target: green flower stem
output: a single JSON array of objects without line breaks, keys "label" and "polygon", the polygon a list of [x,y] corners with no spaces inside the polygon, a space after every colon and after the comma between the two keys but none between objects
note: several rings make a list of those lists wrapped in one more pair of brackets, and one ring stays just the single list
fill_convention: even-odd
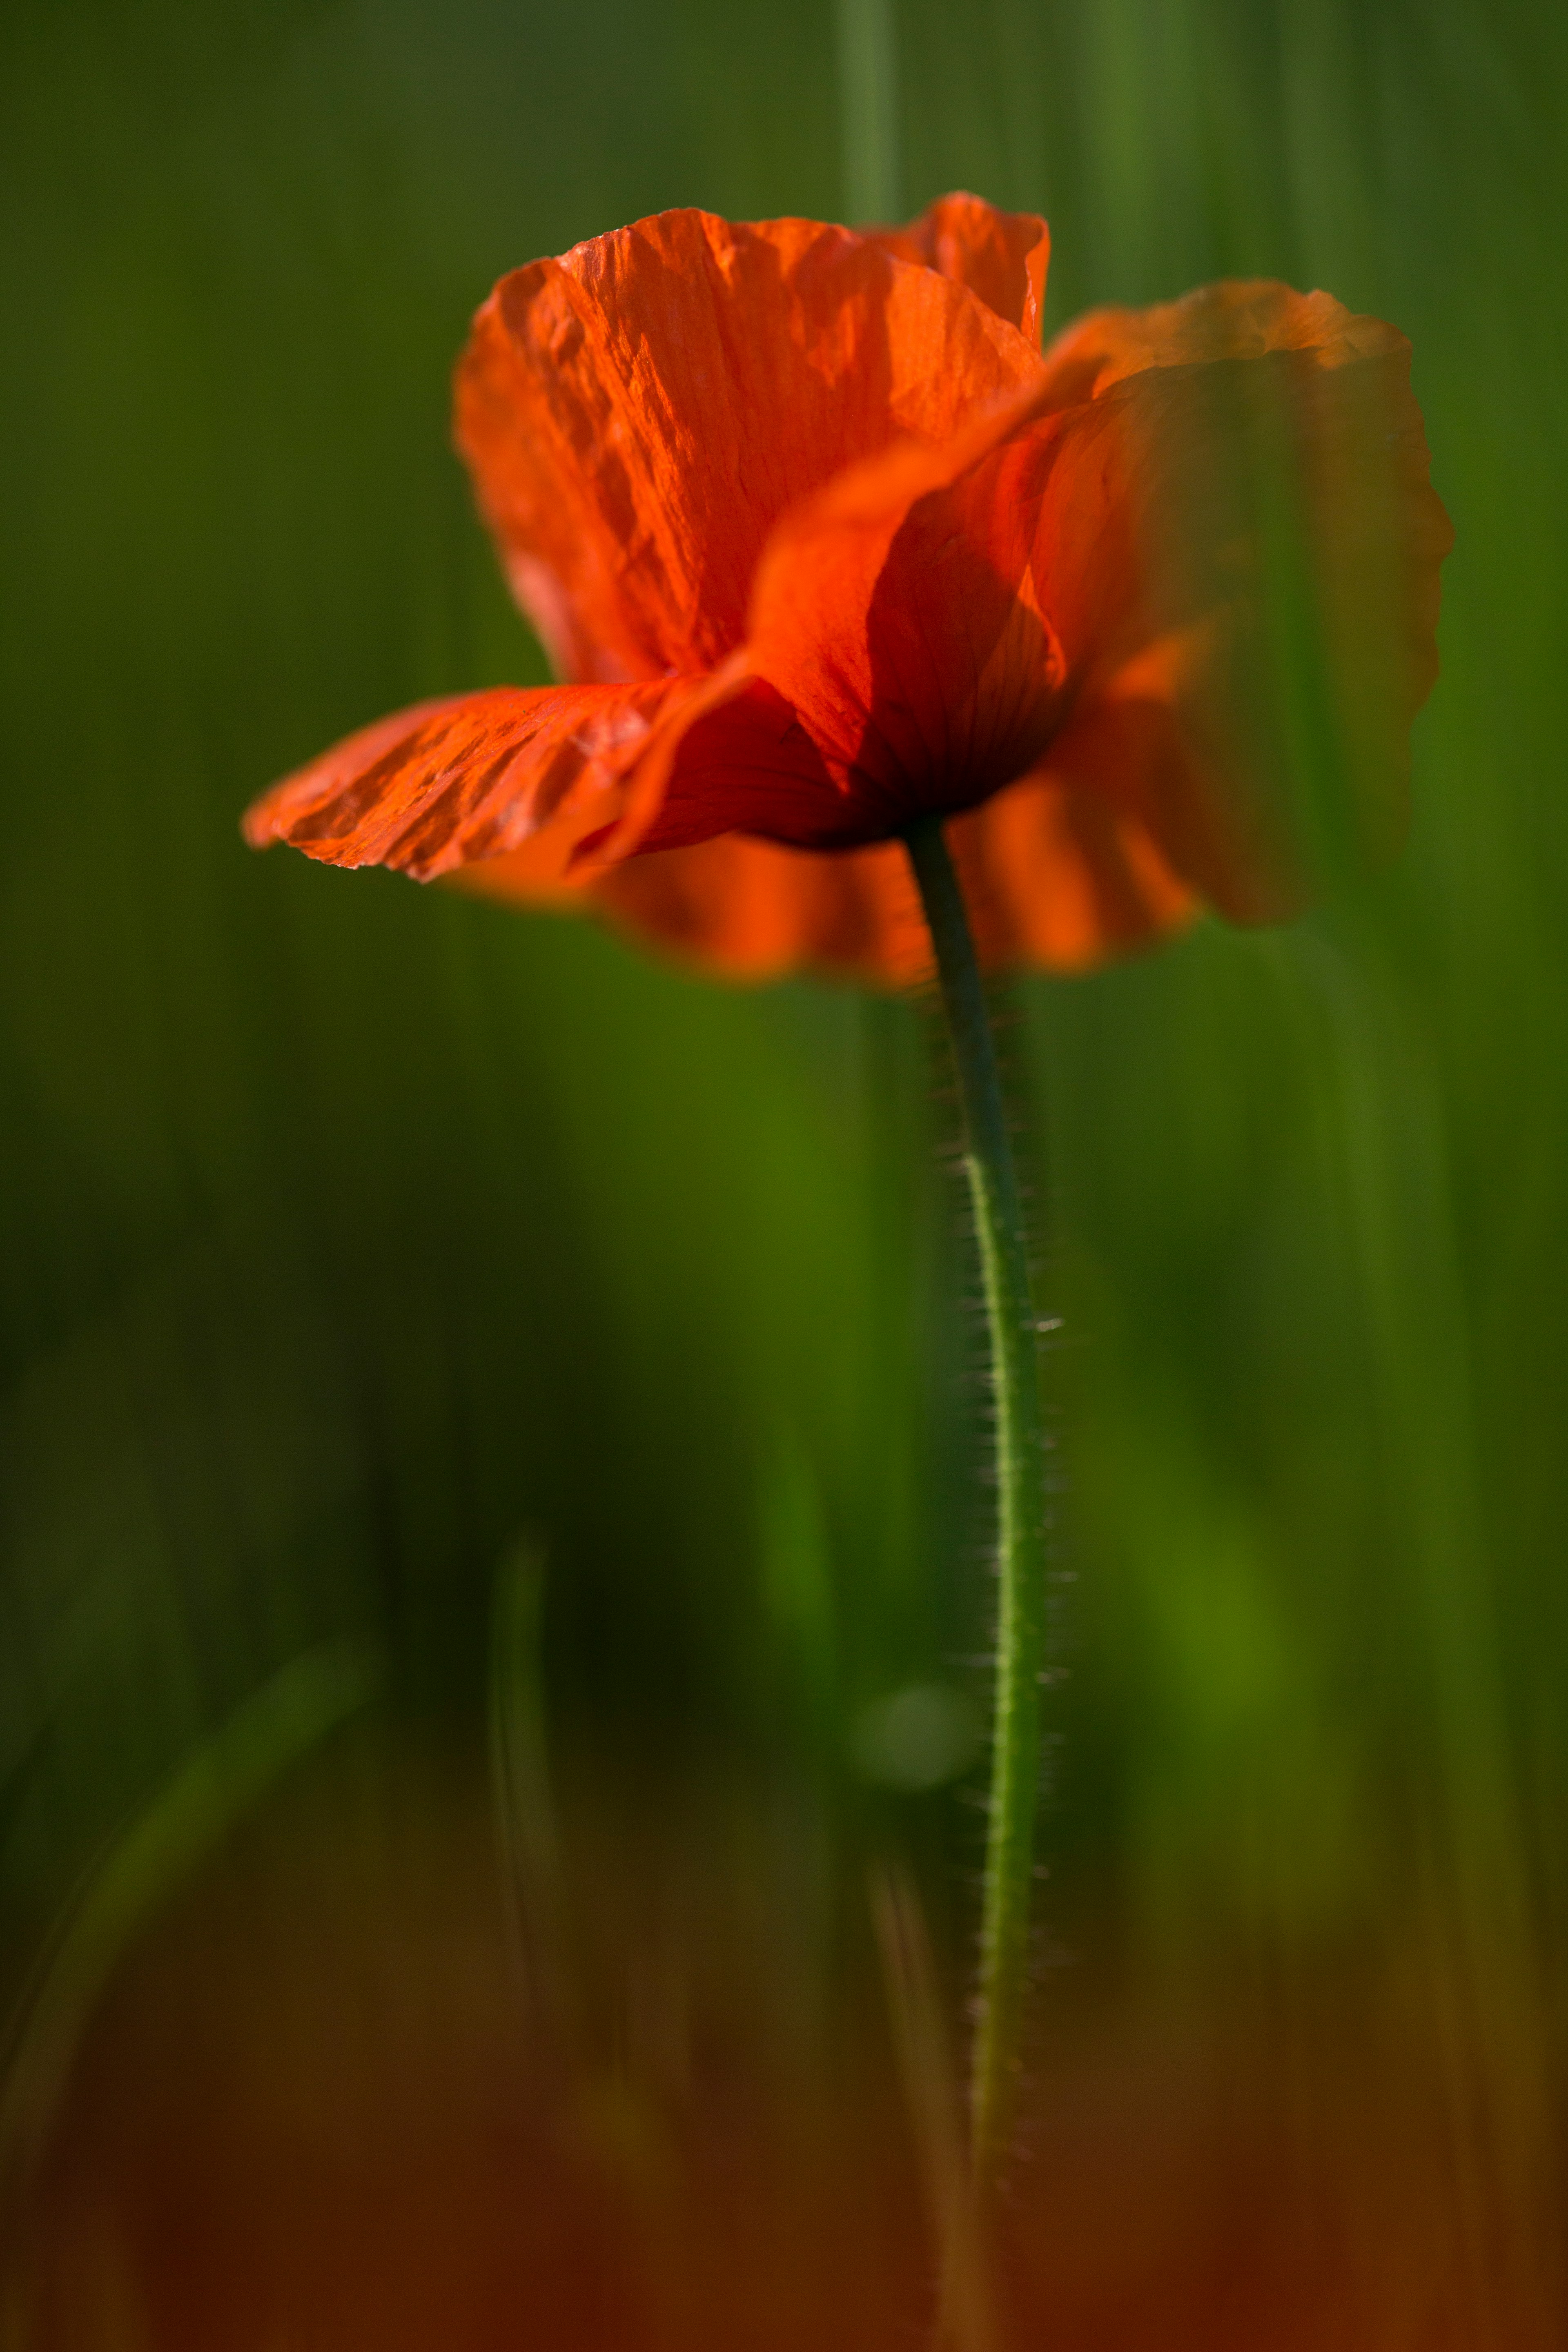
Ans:
[{"label": "green flower stem", "polygon": [[1046,1440],[1039,1381],[1038,1338],[1015,1163],[988,1013],[960,885],[937,817],[920,819],[905,836],[931,937],[958,1077],[966,1171],[973,1204],[983,1270],[996,1411],[999,1595],[992,1759],[981,1946],[980,2003],[970,2083],[971,2153],[976,2187],[988,2191],[1006,2155],[1016,2105],[1027,1973],[1046,1608]]}]

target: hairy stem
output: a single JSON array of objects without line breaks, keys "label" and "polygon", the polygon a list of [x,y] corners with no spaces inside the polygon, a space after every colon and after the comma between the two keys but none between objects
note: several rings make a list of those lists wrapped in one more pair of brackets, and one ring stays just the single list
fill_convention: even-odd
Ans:
[{"label": "hairy stem", "polygon": [[980,2007],[970,2077],[971,2153],[976,2187],[988,2192],[1006,2155],[1016,2108],[1026,1982],[1039,1749],[1039,1696],[1046,1621],[1046,1442],[1038,1370],[1038,1325],[1033,1303],[1018,1188],[989,1017],[962,892],[938,818],[925,818],[905,835],[934,947],[940,986],[957,1071],[966,1171],[973,1200],[983,1271],[996,1413],[999,1592],[992,1757],[981,1944]]}]

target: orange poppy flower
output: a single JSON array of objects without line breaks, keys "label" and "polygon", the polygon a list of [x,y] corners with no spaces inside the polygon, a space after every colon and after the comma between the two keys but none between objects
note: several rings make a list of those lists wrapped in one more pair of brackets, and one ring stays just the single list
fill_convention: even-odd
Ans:
[{"label": "orange poppy flower", "polygon": [[1047,226],[954,194],[904,230],[864,234],[796,219],[736,226],[698,210],[663,214],[511,273],[480,309],[457,374],[457,436],[517,595],[565,683],[428,702],[361,731],[262,798],[246,831],[342,866],[379,863],[525,900],[590,904],[634,930],[737,976],[816,967],[899,983],[929,968],[927,937],[899,835],[919,814],[943,812],[984,961],[1078,967],[1176,925],[1203,901],[1243,921],[1289,912],[1307,889],[1311,833],[1292,796],[1302,728],[1339,777],[1357,842],[1375,849],[1403,825],[1409,722],[1435,678],[1438,570],[1452,533],[1434,491],[1404,338],[1387,325],[1272,282],[1224,283],[1153,310],[1094,311],[1040,352]]}]

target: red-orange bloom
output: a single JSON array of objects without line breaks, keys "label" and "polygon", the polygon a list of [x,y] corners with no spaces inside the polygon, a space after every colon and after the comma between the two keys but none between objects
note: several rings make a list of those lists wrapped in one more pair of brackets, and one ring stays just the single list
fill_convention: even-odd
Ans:
[{"label": "red-orange bloom", "polygon": [[1271,282],[1224,283],[1147,311],[1099,310],[1039,352],[1046,224],[954,195],[902,231],[864,234],[795,219],[737,226],[695,210],[661,215],[510,274],[479,310],[457,377],[457,436],[518,598],[566,682],[423,704],[357,734],[267,794],[246,830],[342,865],[381,863],[524,899],[592,903],[628,927],[738,975],[819,967],[898,982],[925,970],[929,950],[899,835],[921,813],[943,812],[985,961],[1078,966],[1178,923],[1202,900],[1244,921],[1284,913],[1301,899],[1306,865],[1295,780],[1302,740],[1345,780],[1353,828],[1369,846],[1399,837],[1410,722],[1435,677],[1438,569],[1452,535],[1435,492],[1404,339],[1387,325]]}]

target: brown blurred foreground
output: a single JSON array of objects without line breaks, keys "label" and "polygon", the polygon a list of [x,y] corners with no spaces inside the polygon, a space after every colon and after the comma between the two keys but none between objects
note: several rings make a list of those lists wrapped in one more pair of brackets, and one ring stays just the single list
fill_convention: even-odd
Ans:
[{"label": "brown blurred foreground", "polygon": [[[837,1883],[811,1807],[699,1774],[680,1787],[571,1771],[559,1849],[523,1854],[521,1903],[509,1899],[480,1766],[388,1749],[357,1734],[291,1780],[125,1960],[90,2032],[19,2212],[0,2342],[42,2352],[484,2352],[916,2346],[931,2342],[934,2268],[859,1881]],[[1062,2352],[1542,2352],[1563,2342],[1546,2146],[1522,2102],[1512,2115],[1481,2088],[1452,1956],[1432,1915],[1383,1951],[1301,1969],[1239,1969],[1223,2001],[1166,1954],[1134,1969],[1114,1936],[1085,1925],[1069,1965],[1046,1972],[1031,2149],[1016,2171],[1007,2287],[1013,2341]]]}]

